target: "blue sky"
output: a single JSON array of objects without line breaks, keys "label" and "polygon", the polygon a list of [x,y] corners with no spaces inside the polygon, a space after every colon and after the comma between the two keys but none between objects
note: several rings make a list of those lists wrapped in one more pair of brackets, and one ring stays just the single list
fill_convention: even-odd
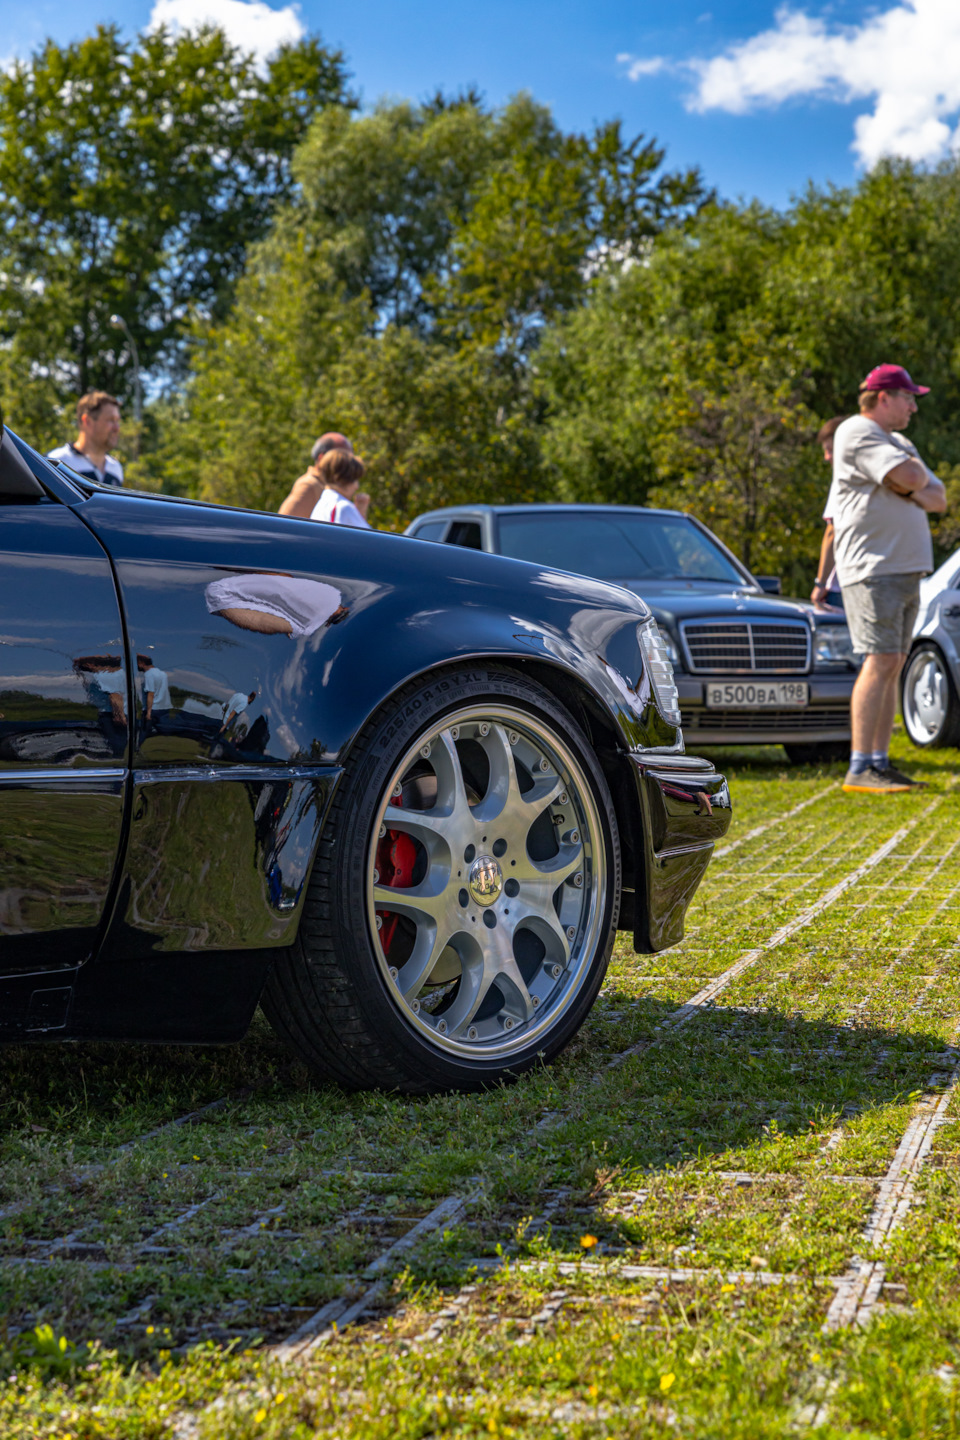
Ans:
[{"label": "blue sky", "polygon": [[676,0],[655,4],[640,0],[488,0],[350,0],[349,5],[310,0],[292,6],[269,0],[68,0],[0,0],[0,59],[26,55],[48,35],[61,42],[77,39],[108,19],[130,33],[160,18],[188,25],[203,13],[216,17],[249,48],[269,49],[278,36],[316,30],[343,50],[365,105],[384,95],[423,98],[439,85],[448,90],[475,83],[493,104],[524,88],[549,105],[565,128],[583,128],[616,115],[630,134],[643,131],[666,145],[670,165],[698,164],[721,193],[783,205],[810,181],[848,183],[879,155],[893,151],[933,163],[954,149],[960,104],[960,0],[887,0],[869,7],[846,0],[785,6],[766,0]]}]

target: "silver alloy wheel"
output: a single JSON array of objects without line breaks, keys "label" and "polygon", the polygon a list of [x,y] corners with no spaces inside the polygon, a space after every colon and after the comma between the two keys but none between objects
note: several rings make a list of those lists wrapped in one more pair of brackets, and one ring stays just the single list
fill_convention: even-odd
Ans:
[{"label": "silver alloy wheel", "polygon": [[[408,1023],[435,1047],[467,1059],[501,1059],[526,1049],[555,1026],[587,981],[600,941],[606,907],[607,858],[600,816],[587,774],[560,735],[522,710],[495,703],[461,708],[415,741],[396,768],[379,805],[368,854],[367,905],[374,951],[392,995]],[[386,870],[392,855],[397,867],[381,877],[378,864]],[[398,877],[413,883],[383,883]]]},{"label": "silver alloy wheel", "polygon": [[919,744],[929,744],[941,734],[947,721],[950,695],[949,681],[943,662],[935,652],[929,649],[921,649],[909,660],[903,686],[903,718],[910,738]]}]

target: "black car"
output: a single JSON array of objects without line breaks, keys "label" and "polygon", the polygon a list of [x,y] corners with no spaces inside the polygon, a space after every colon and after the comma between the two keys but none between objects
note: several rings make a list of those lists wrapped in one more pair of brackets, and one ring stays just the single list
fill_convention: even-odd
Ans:
[{"label": "black car", "polygon": [[849,702],[857,667],[843,613],[780,597],[778,579],[753,576],[706,526],[682,512],[640,507],[573,504],[450,507],[419,515],[406,530],[411,537],[512,557],[613,582],[642,596],[658,623],[675,671],[685,738],[703,745],[782,743],[793,762],[846,758],[850,739]]},{"label": "black car", "polygon": [[379,1085],[413,1091],[486,1085],[554,1056],[580,1027],[600,987],[616,928],[630,928],[640,951],[658,951],[682,937],[684,911],[731,816],[727,784],[709,763],[683,754],[671,670],[648,608],[616,587],[497,557],[432,549],[399,537],[101,487],[43,459],[8,430],[0,451],[0,1035],[8,1039],[108,1038],[208,1042],[240,1039],[259,1001],[279,1033],[320,1073],[348,1087]]}]

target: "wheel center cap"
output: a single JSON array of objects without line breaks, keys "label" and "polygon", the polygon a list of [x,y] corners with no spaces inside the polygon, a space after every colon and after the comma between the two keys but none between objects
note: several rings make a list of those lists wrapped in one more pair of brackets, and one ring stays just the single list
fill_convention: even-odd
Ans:
[{"label": "wheel center cap", "polygon": [[479,855],[470,868],[468,883],[470,894],[475,903],[481,906],[487,906],[498,900],[503,888],[503,877],[501,868],[497,860],[491,855]]}]

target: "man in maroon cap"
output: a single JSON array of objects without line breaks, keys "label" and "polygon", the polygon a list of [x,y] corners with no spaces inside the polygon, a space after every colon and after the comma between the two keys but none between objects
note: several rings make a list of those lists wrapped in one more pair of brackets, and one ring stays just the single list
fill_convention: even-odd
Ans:
[{"label": "man in maroon cap", "polygon": [[[311,449],[311,464],[303,475],[296,480],[290,492],[279,508],[279,514],[309,519],[324,490],[324,482],[317,469],[319,462],[325,454],[335,450],[341,450],[353,456],[353,447],[345,436],[337,432],[327,432],[317,439]],[[370,502],[370,495],[361,493],[353,497],[353,502],[365,519]]]},{"label": "man in maroon cap", "polygon": [[903,367],[886,363],[873,369],[860,386],[860,414],[844,421],[834,433],[833,478],[827,505],[834,522],[835,561],[854,651],[865,657],[851,697],[852,746],[849,769],[842,789],[851,793],[885,794],[910,791],[919,785],[890,765],[888,752],[897,701],[898,679],[909,649],[919,605],[919,581],[934,568],[927,512],[942,513],[946,507],[945,487],[921,460],[914,445],[901,433],[917,410],[916,396],[929,393],[929,387],[916,385]]}]

